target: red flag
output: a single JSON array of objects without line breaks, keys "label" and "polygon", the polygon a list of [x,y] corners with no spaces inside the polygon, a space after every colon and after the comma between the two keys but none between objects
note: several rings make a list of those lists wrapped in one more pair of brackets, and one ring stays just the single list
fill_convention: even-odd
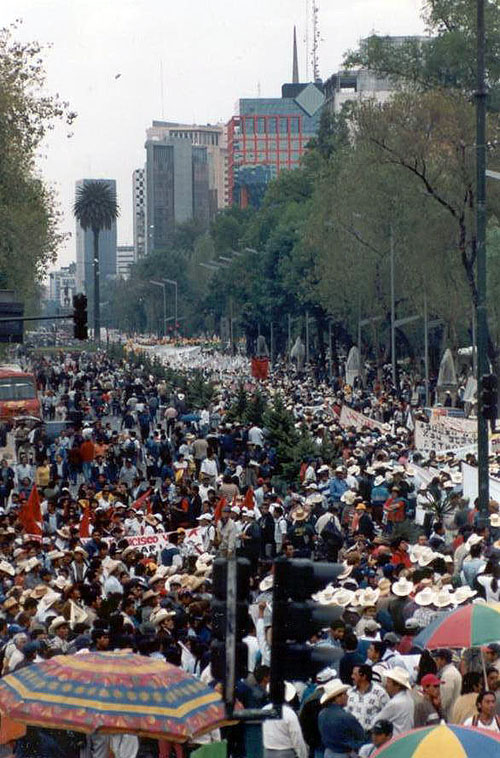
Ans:
[{"label": "red flag", "polygon": [[261,380],[265,380],[268,376],[269,366],[269,358],[261,358],[253,357],[251,360],[251,368],[252,376],[257,379]]},{"label": "red flag", "polygon": [[42,526],[42,518],[40,502],[36,484],[34,484],[28,499],[21,508],[18,518],[25,530],[26,534],[35,536],[41,538],[43,533]]},{"label": "red flag", "polygon": [[221,517],[223,508],[227,503],[226,499],[224,497],[220,498],[216,505],[214,513],[214,520],[217,522]]},{"label": "red flag", "polygon": [[245,507],[252,510],[254,509],[254,495],[253,488],[249,486],[245,494],[243,502],[243,507]]},{"label": "red flag", "polygon": [[84,507],[79,529],[79,534],[80,538],[90,538],[90,509],[88,504]]},{"label": "red flag", "polygon": [[149,489],[139,497],[136,501],[132,503],[132,507],[137,510],[142,509],[145,505],[148,506],[148,500],[151,493],[151,489]]}]

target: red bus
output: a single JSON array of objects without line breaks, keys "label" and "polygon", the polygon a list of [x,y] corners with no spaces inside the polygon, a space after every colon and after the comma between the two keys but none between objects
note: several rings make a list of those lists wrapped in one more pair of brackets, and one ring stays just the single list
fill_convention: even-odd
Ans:
[{"label": "red bus", "polygon": [[41,405],[37,393],[37,388],[35,376],[31,373],[24,371],[20,366],[14,365],[0,365],[0,419],[10,419],[17,416],[32,416],[41,418]]}]

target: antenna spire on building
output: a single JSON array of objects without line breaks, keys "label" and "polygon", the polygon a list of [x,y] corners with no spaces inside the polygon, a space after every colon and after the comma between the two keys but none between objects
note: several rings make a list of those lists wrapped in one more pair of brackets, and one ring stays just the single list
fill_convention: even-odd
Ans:
[{"label": "antenna spire on building", "polygon": [[293,64],[292,83],[299,83],[298,59],[297,47],[296,26],[294,26],[293,39]]}]

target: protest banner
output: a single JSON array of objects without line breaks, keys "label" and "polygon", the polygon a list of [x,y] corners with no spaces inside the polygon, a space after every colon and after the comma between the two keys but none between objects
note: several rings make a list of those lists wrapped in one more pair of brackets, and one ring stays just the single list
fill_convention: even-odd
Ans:
[{"label": "protest banner", "polygon": [[445,421],[451,423],[442,424],[443,418],[434,423],[427,423],[419,421],[415,421],[415,448],[420,452],[428,452],[433,451],[440,453],[451,451],[457,451],[463,449],[477,446],[477,431],[467,428],[455,426],[455,422],[462,421],[466,421],[459,419],[445,419]]},{"label": "protest banner", "polygon": [[[133,547],[141,552],[145,555],[153,556],[159,555],[168,543],[170,534],[176,534],[177,532],[162,532],[150,535],[136,535],[123,538],[128,542],[129,546]],[[194,552],[200,554],[203,552],[202,543],[202,526],[185,530],[185,535],[184,544],[192,547]]]},{"label": "protest banner", "polygon": [[381,433],[385,432],[384,425],[380,422],[374,419],[368,417],[363,414],[358,412],[347,406],[343,405],[341,410],[340,419],[341,426],[346,427],[355,427],[357,431],[359,431],[364,428],[375,429],[379,430]]},{"label": "protest banner", "polygon": [[[477,467],[472,466],[462,461],[461,469],[462,471],[462,477],[463,497],[469,499],[469,507],[473,509],[475,500],[478,496],[478,471]],[[489,476],[489,498],[500,502],[500,480]]]}]

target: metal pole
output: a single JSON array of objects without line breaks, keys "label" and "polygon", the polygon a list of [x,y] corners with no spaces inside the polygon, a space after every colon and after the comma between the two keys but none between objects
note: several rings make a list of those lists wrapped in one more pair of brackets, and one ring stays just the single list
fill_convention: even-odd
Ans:
[{"label": "metal pole", "polygon": [[226,714],[230,718],[233,712],[235,695],[235,674],[236,652],[236,613],[237,591],[237,562],[235,556],[230,556],[227,560],[227,585],[226,608],[226,673],[224,687],[224,697],[226,708]]},{"label": "metal pole", "polygon": [[163,326],[163,333],[165,337],[167,334],[167,311],[166,290],[166,286],[167,285],[163,284],[163,307],[164,311]]},{"label": "metal pole", "polygon": [[361,294],[359,294],[358,299],[358,351],[359,355],[360,377],[360,381],[363,385],[362,358],[361,332]]},{"label": "metal pole", "polygon": [[307,310],[305,316],[306,338],[306,364],[309,364],[309,314]]},{"label": "metal pole", "polygon": [[290,361],[290,353],[292,348],[291,327],[291,314],[288,314],[288,358]]},{"label": "metal pole", "polygon": [[425,397],[426,407],[429,407],[429,356],[428,333],[428,314],[427,295],[424,290],[424,353],[425,375]]},{"label": "metal pole", "polygon": [[393,386],[396,387],[396,349],[395,326],[395,292],[394,269],[394,242],[392,225],[391,224],[390,235],[390,267],[391,289],[391,347],[392,369],[392,376]]},{"label": "metal pole", "polygon": [[476,163],[476,212],[477,300],[476,307],[477,329],[477,386],[478,408],[477,412],[478,432],[478,505],[480,511],[487,512],[489,497],[488,432],[487,420],[483,417],[480,387],[482,376],[488,373],[487,342],[486,265],[486,104],[487,91],[485,77],[485,0],[477,0],[477,80],[476,103],[476,148],[477,152]]},{"label": "metal pole", "polygon": [[332,380],[333,376],[333,365],[332,360],[333,362],[332,349],[332,322],[330,318],[329,323],[329,375],[330,381]]},{"label": "metal pole", "polygon": [[271,368],[272,368],[274,361],[274,328],[273,321],[271,321],[270,326],[270,362]]},{"label": "metal pole", "polygon": [[175,283],[175,327],[174,334],[176,329],[177,331],[178,325],[178,284],[176,280]]},{"label": "metal pole", "polygon": [[474,376],[478,375],[477,374],[477,355],[476,332],[476,317],[474,305],[473,304],[472,311],[472,351],[473,349],[472,358],[472,367]]}]

